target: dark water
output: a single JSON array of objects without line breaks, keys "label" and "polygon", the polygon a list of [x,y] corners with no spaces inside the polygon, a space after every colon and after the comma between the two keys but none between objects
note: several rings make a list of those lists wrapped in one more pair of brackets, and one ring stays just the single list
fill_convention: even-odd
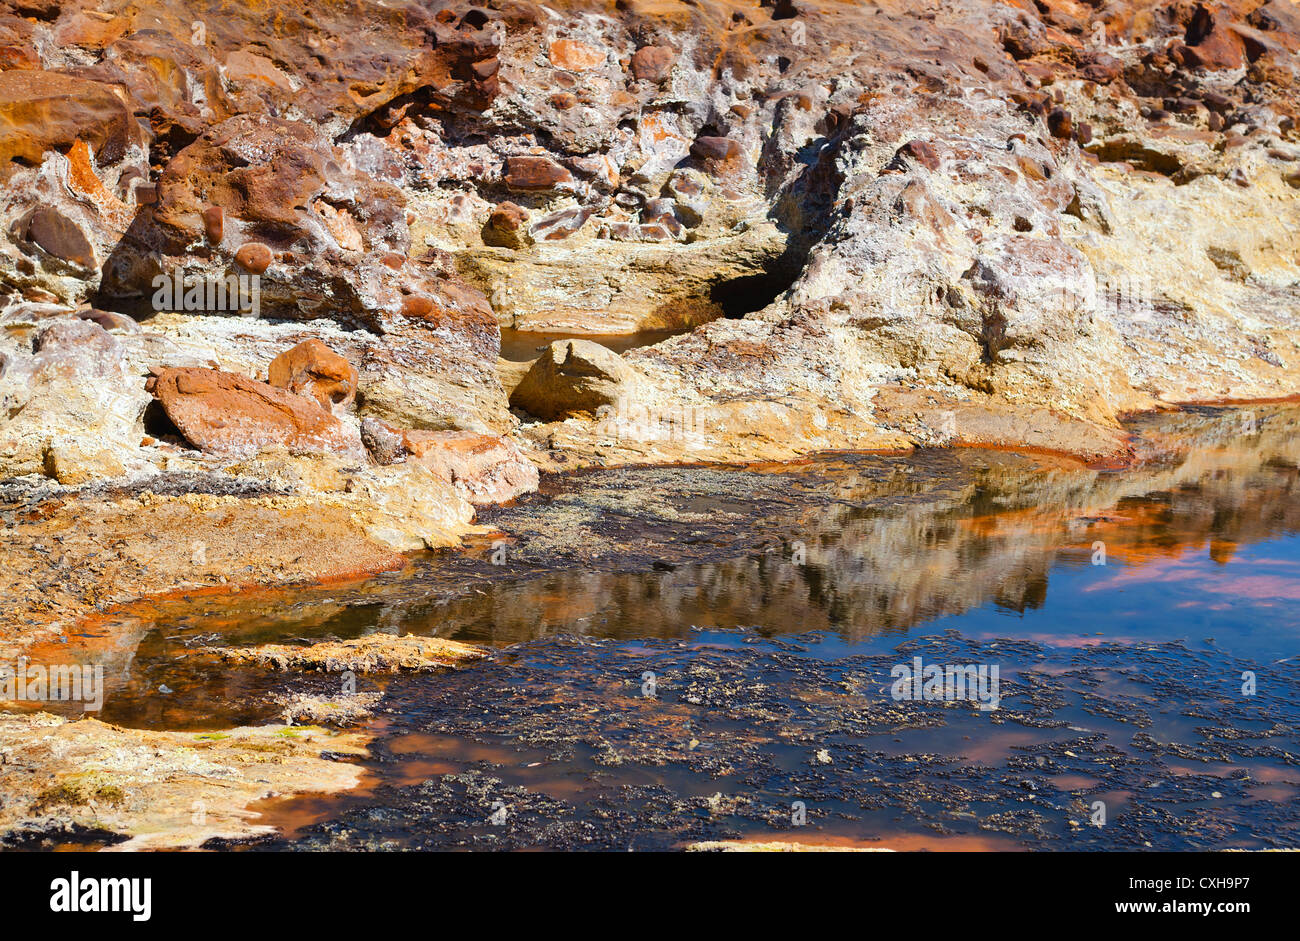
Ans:
[{"label": "dark water", "polygon": [[[1251,413],[1206,409],[1145,420],[1136,429],[1148,462],[1132,470],[1100,473],[1067,462],[972,450],[893,456],[840,455],[762,468],[655,468],[595,472],[547,480],[542,492],[486,518],[501,531],[456,553],[428,554],[405,571],[351,586],[178,602],[141,612],[83,641],[89,651],[117,650],[105,721],[164,728],[210,728],[275,719],[277,693],[337,694],[338,677],[226,668],[197,652],[206,644],[305,643],[382,631],[431,634],[492,645],[493,659],[460,671],[361,679],[361,691],[382,691],[367,785],[349,797],[270,802],[263,809],[286,835],[256,845],[271,848],[667,848],[716,839],[775,840],[898,848],[1019,849],[1298,847],[1300,836],[1300,413],[1263,407]],[[1000,697],[994,710],[971,698],[923,702],[895,697],[893,669],[918,657],[926,664],[998,667]]]}]

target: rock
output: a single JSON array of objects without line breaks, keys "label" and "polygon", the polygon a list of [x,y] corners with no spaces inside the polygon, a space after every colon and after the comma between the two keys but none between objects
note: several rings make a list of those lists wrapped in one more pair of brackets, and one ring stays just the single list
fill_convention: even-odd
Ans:
[{"label": "rock", "polygon": [[89,308],[77,312],[77,317],[83,319],[92,321],[107,330],[119,330],[131,333],[137,333],[140,329],[138,322],[126,315],[116,312]]},{"label": "rock", "polygon": [[905,144],[896,151],[896,160],[900,158],[910,160],[931,171],[937,171],[940,166],[940,161],[933,144],[926,140],[914,139]]},{"label": "rock", "polygon": [[283,707],[281,718],[288,725],[325,725],[337,728],[354,726],[374,715],[375,709],[384,698],[381,692],[357,692],[334,695],[319,695],[304,693],[273,694],[272,700]]},{"label": "rock", "polygon": [[1074,134],[1074,126],[1072,117],[1068,111],[1062,108],[1056,108],[1051,111],[1047,120],[1049,130],[1053,137],[1064,139],[1070,139]]},{"label": "rock", "polygon": [[549,215],[537,221],[529,230],[528,234],[534,241],[553,241],[565,239],[578,232],[593,214],[592,210],[583,208],[569,208]]},{"label": "rock", "polygon": [[[205,235],[208,242],[214,245],[219,245],[222,240],[224,231],[224,212],[220,206],[212,206],[204,210],[202,214]],[[250,266],[241,262],[244,268],[251,270]],[[262,271],[267,267],[263,266]]]},{"label": "rock", "polygon": [[603,65],[606,60],[606,53],[602,50],[579,40],[562,39],[551,42],[549,54],[550,61],[555,67],[571,71],[579,72],[591,70]]},{"label": "rock", "polygon": [[54,208],[41,207],[34,210],[17,225],[16,231],[20,240],[33,244],[49,255],[85,269],[95,269],[96,263],[94,251],[86,235],[77,224]]},{"label": "rock", "polygon": [[38,166],[48,151],[68,151],[76,140],[83,140],[89,144],[101,164],[120,159],[130,148],[143,146],[143,138],[125,95],[112,85],[60,73],[34,70],[0,70],[0,180],[8,180],[19,164]]},{"label": "rock", "polygon": [[636,80],[660,83],[669,76],[677,54],[673,49],[663,46],[645,46],[634,52],[630,64],[631,70]]},{"label": "rock", "polygon": [[513,202],[505,201],[494,207],[483,230],[482,235],[485,244],[517,249],[525,247],[531,242],[525,224],[529,215],[527,211]]},{"label": "rock", "polygon": [[[7,798],[0,810],[0,837],[15,842],[46,832],[104,831],[126,837],[115,848],[128,850],[197,848],[211,838],[244,839],[272,832],[252,809],[262,799],[299,793],[335,793],[355,787],[361,778],[361,766],[335,759],[340,755],[364,755],[369,739],[364,735],[270,725],[200,733],[123,729],[87,717],[72,722],[46,713],[0,714],[0,747],[8,758],[0,767],[0,784]],[[196,806],[205,809],[201,818],[194,813]]]},{"label": "rock", "polygon": [[66,486],[79,486],[125,475],[127,467],[111,449],[99,447],[92,441],[59,441],[51,444],[44,454],[43,467],[45,475]]},{"label": "rock", "polygon": [[721,162],[737,158],[741,151],[738,143],[725,137],[704,136],[696,139],[690,149],[691,155],[701,160]]},{"label": "rock", "polygon": [[205,652],[230,662],[270,667],[280,671],[307,670],[341,673],[345,671],[367,674],[406,671],[424,671],[455,666],[484,658],[487,654],[481,647],[437,637],[378,633],[350,640],[324,642],[307,647],[269,644],[251,648],[225,647],[207,648]]},{"label": "rock", "polygon": [[367,417],[362,420],[360,430],[362,442],[376,463],[382,465],[390,465],[400,463],[410,454],[403,433],[382,420],[372,417]]},{"label": "rock", "polygon": [[336,405],[347,405],[354,401],[357,390],[358,372],[347,359],[332,350],[318,339],[309,339],[276,356],[268,366],[268,382],[273,386],[313,397],[328,411]]},{"label": "rock", "polygon": [[1186,46],[1180,47],[1183,60],[1188,67],[1218,70],[1241,68],[1243,62],[1244,45],[1231,26],[1231,14],[1226,10],[1217,6],[1212,9],[1199,3],[1195,8],[1185,34]]},{"label": "rock", "polygon": [[515,442],[502,436],[443,431],[413,431],[405,432],[403,444],[414,460],[454,486],[463,498],[474,504],[501,503],[537,489],[539,478],[537,469],[523,454]]},{"label": "rock", "polygon": [[213,454],[230,457],[247,456],[269,447],[282,446],[293,452],[348,451],[354,442],[339,420],[311,399],[243,376],[211,368],[177,367],[158,370],[145,387],[161,404],[167,416],[193,446]]},{"label": "rock", "polygon": [[555,342],[533,365],[510,396],[510,404],[548,421],[579,414],[594,415],[601,406],[614,406],[629,396],[636,384],[636,373],[618,354],[595,342],[575,339]]},{"label": "rock", "polygon": [[74,371],[79,375],[99,377],[108,376],[119,370],[123,355],[120,343],[99,324],[89,319],[57,320],[43,329],[35,338],[33,349],[45,363],[50,364],[60,361],[59,368],[65,371]]},{"label": "rock", "polygon": [[506,170],[504,181],[511,189],[540,191],[553,189],[558,185],[572,182],[571,172],[550,158],[542,156],[513,156],[506,158]]},{"label": "rock", "polygon": [[236,262],[245,270],[256,275],[261,275],[268,269],[274,259],[271,249],[264,244],[254,242],[242,245],[236,252],[234,257]]},{"label": "rock", "polygon": [[125,370],[123,340],[90,319],[59,318],[39,328],[30,353],[15,351],[4,354],[5,367],[0,377],[0,477],[43,473],[71,486],[92,482],[97,473],[105,478],[144,473],[148,465],[138,454],[137,424],[147,399],[136,382],[128,383]]}]

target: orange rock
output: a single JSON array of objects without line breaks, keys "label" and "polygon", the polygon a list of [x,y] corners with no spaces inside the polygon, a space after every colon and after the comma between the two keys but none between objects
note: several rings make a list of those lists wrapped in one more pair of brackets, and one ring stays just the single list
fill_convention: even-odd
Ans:
[{"label": "orange rock", "polygon": [[145,387],[161,404],[168,417],[190,443],[203,451],[224,456],[249,456],[268,447],[282,446],[296,452],[347,451],[354,445],[341,422],[312,399],[246,377],[212,368],[181,367],[159,369]]},{"label": "orange rock", "polygon": [[108,158],[121,155],[130,145],[143,143],[142,133],[122,92],[114,86],[58,73],[28,70],[0,71],[0,180],[7,179],[15,163],[37,166],[49,150],[67,151],[78,138],[87,142],[101,164]]},{"label": "orange rock", "polygon": [[571,71],[587,71],[598,67],[606,62],[606,51],[577,40],[561,39],[552,43],[549,51],[550,61],[555,67]]},{"label": "orange rock", "polygon": [[359,373],[347,358],[337,353],[320,340],[313,338],[300,343],[276,356],[269,365],[268,381],[273,386],[313,397],[327,410],[338,404],[346,405],[355,400]]},{"label": "orange rock", "polygon": [[235,261],[246,270],[253,274],[259,275],[265,272],[272,262],[273,255],[269,247],[261,243],[251,242],[241,246],[235,253]]}]

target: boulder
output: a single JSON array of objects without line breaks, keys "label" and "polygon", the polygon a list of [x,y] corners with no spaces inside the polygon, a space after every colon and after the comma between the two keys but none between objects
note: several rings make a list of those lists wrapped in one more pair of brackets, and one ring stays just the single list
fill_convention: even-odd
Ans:
[{"label": "boulder", "polygon": [[636,382],[636,373],[618,354],[595,342],[574,339],[554,342],[528,371],[510,396],[510,404],[545,420],[559,420],[573,415],[594,414],[601,406],[614,405],[625,399]]},{"label": "boulder", "polygon": [[161,369],[146,383],[146,389],[159,401],[171,421],[191,444],[203,451],[223,456],[247,456],[269,447],[282,446],[293,452],[340,452],[354,449],[354,441],[340,421],[311,398],[215,368],[178,367]]}]

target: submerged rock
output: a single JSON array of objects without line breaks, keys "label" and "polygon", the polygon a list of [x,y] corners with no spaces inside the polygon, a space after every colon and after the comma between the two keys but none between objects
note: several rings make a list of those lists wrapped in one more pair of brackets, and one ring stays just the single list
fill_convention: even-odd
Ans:
[{"label": "submerged rock", "polygon": [[251,648],[213,648],[209,651],[225,661],[273,667],[278,670],[319,670],[331,672],[378,673],[444,668],[483,658],[487,655],[483,648],[442,638],[411,635],[400,636],[378,633],[350,640],[325,642],[306,647],[269,644]]}]

